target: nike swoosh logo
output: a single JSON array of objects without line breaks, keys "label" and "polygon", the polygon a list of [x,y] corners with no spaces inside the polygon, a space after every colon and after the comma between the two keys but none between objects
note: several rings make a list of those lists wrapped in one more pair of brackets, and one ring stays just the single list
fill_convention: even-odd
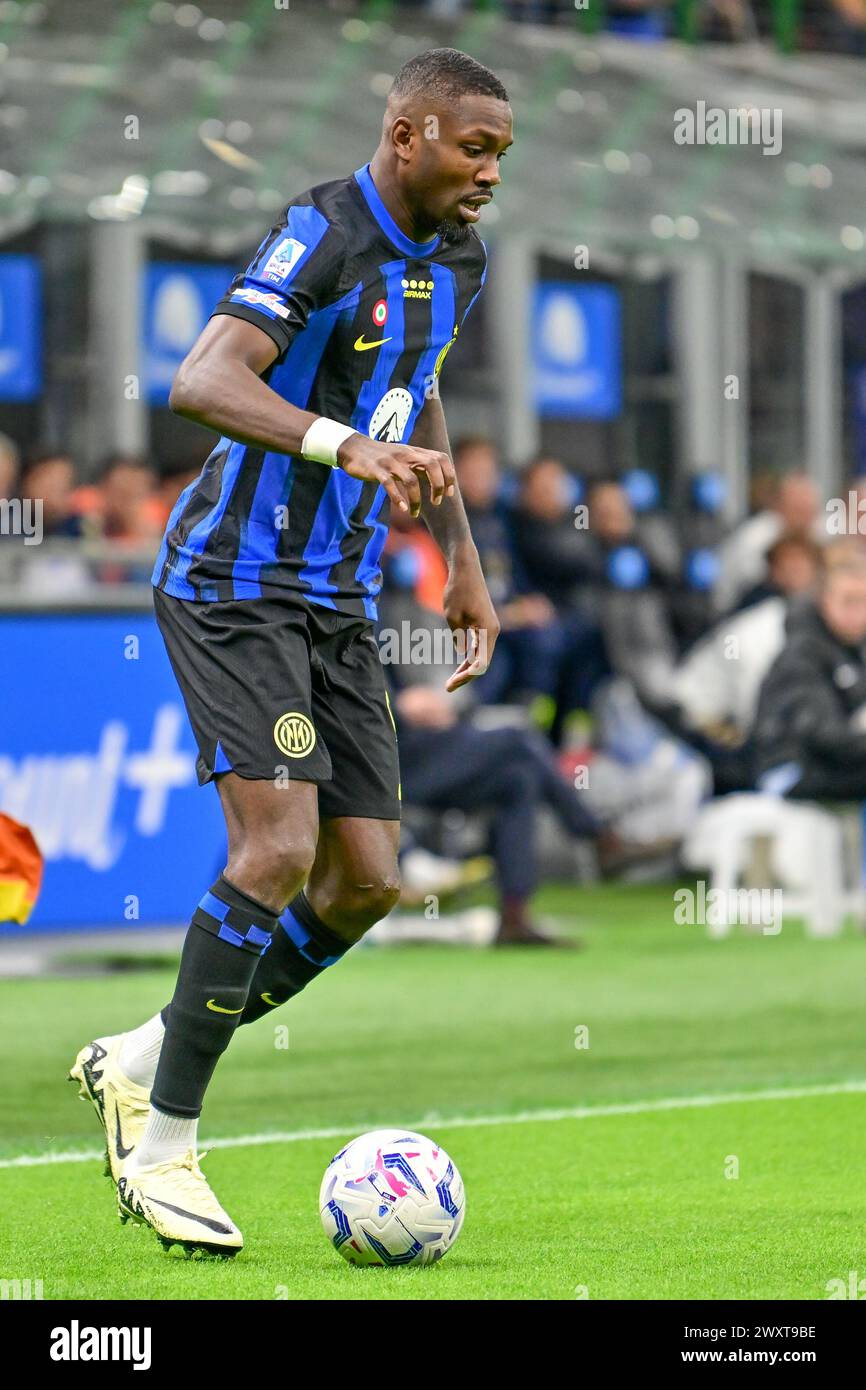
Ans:
[{"label": "nike swoosh logo", "polygon": [[243,1013],[243,1008],[232,1010],[217,1005],[213,999],[207,1001],[206,1007],[215,1012],[232,1015]]},{"label": "nike swoosh logo", "polygon": [[123,1160],[133,1152],[135,1145],[129,1148],[123,1146],[121,1129],[119,1117],[119,1113],[116,1112],[116,1132],[115,1136],[116,1144],[116,1150],[119,1158]]},{"label": "nike swoosh logo", "polygon": [[279,1001],[276,1001],[271,998],[268,992],[263,992],[260,996],[263,1001],[270,1007],[279,1007]]},{"label": "nike swoosh logo", "polygon": [[393,335],[383,339],[372,342],[365,342],[363,333],[356,340],[354,344],[355,350],[361,352],[380,346],[392,340]]},{"label": "nike swoosh logo", "polygon": [[232,1228],[212,1219],[207,1218],[152,1197],[147,1197],[146,1200],[153,1205],[157,1205],[174,1213],[202,1225],[215,1232],[223,1234],[232,1234]]}]

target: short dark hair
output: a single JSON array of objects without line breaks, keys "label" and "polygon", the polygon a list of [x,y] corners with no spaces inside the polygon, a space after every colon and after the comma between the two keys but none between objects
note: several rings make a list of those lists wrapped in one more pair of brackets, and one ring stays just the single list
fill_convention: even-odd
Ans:
[{"label": "short dark hair", "polygon": [[45,446],[34,449],[26,454],[22,468],[22,477],[46,463],[61,460],[68,462],[77,474],[77,468],[70,450],[59,444],[56,448]]},{"label": "short dark hair", "polygon": [[452,454],[455,461],[462,455],[474,449],[483,448],[489,449],[496,453],[496,445],[491,437],[480,433],[460,435],[452,447]]},{"label": "short dark hair", "polygon": [[491,70],[464,52],[453,48],[437,48],[428,50],[407,61],[394,78],[389,95],[401,98],[430,97],[439,99],[446,104],[456,101],[468,94],[486,95],[505,102],[510,101],[505,87]]},{"label": "short dark hair", "polygon": [[129,467],[151,473],[155,471],[150,461],[142,455],[119,452],[113,452],[103,457],[98,463],[95,470],[95,480],[101,484],[115,470],[122,467]]}]

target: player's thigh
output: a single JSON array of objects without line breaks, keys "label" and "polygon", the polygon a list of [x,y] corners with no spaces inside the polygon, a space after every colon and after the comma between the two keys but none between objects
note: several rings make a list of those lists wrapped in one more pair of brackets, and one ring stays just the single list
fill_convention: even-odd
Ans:
[{"label": "player's thigh", "polygon": [[273,781],[244,778],[234,773],[227,773],[217,778],[217,786],[226,824],[230,851],[252,842],[274,841],[283,846],[297,842],[311,846],[314,854],[319,832],[317,789],[316,784],[293,780],[284,784]]}]

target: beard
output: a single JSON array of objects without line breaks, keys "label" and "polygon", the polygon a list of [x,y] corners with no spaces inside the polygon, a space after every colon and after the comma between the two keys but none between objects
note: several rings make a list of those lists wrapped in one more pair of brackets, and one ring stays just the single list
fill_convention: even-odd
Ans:
[{"label": "beard", "polygon": [[459,246],[469,240],[472,229],[471,224],[463,222],[450,218],[444,218],[437,227],[437,233],[443,241],[455,246]]}]

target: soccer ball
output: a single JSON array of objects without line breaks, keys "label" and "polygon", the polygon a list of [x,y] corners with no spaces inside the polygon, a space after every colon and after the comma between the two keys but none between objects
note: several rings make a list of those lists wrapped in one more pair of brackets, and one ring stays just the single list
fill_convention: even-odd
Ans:
[{"label": "soccer ball", "polygon": [[428,1138],[406,1130],[391,1129],[369,1132],[351,1142],[332,1159],[325,1172],[320,1191],[320,1216],[326,1234],[343,1258],[356,1265],[423,1265],[439,1260],[454,1243],[462,1227],[465,1210],[465,1195],[461,1175],[445,1151]]}]

